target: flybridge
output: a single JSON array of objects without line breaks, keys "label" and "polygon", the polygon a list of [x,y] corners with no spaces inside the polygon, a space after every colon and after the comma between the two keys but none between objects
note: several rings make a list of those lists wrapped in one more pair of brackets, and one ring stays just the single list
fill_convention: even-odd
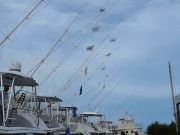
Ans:
[{"label": "flybridge", "polygon": [[[1,95],[0,99],[1,97],[2,120],[3,126],[6,126],[7,120],[8,120],[10,115],[11,109],[13,109],[12,104],[12,102],[18,103],[13,107],[17,109],[19,106],[23,105],[24,101],[26,97],[26,94],[24,93],[19,93],[24,86],[32,87],[32,93],[36,94],[36,87],[38,84],[34,79],[25,75],[20,72],[21,70],[21,64],[19,63],[15,63],[10,66],[10,71],[8,71],[0,72],[0,77]],[[22,88],[18,91],[15,90],[15,86],[21,86]],[[9,87],[11,87],[10,91],[9,88]],[[8,96],[9,94],[9,98]]]},{"label": "flybridge", "polygon": [[[37,86],[38,84],[34,79],[23,74],[19,72],[15,71],[2,71],[4,72],[0,72],[0,73],[2,80],[3,83],[1,84],[5,84],[9,86]],[[12,81],[12,80],[14,80],[13,84]]]}]

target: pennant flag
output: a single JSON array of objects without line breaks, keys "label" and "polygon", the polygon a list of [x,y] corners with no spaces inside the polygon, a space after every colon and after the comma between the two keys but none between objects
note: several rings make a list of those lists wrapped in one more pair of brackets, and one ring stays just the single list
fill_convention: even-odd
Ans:
[{"label": "pennant flag", "polygon": [[68,127],[65,133],[65,135],[70,135],[70,131],[69,127]]},{"label": "pennant flag", "polygon": [[103,67],[102,66],[101,71],[106,69],[104,68],[106,67]]},{"label": "pennant flag", "polygon": [[113,38],[109,41],[114,42],[116,41],[116,38]]},{"label": "pennant flag", "polygon": [[90,45],[92,46],[87,46],[86,51],[93,51],[95,46],[96,45]]},{"label": "pennant flag", "polygon": [[85,69],[85,75],[89,74],[88,73],[88,65]]},{"label": "pennant flag", "polygon": [[92,27],[92,32],[98,32],[100,28],[100,26],[96,26]]},{"label": "pennant flag", "polygon": [[108,53],[104,56],[110,56],[111,54],[112,53]]},{"label": "pennant flag", "polygon": [[107,8],[103,8],[99,9],[100,12],[104,12],[106,9]]},{"label": "pennant flag", "polygon": [[82,95],[82,86],[81,84],[79,95]]}]

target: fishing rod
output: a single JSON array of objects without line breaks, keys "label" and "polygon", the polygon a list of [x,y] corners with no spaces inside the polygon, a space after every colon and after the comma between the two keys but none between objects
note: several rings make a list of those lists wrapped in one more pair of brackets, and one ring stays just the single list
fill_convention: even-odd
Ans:
[{"label": "fishing rod", "polygon": [[[116,84],[115,84],[113,88],[109,90],[110,91],[106,93],[102,98],[95,106],[94,108],[97,109],[99,105],[100,106],[105,100],[106,99],[107,99],[109,95],[110,97],[110,95],[113,91],[114,90],[120,85],[120,81]],[[106,98],[105,99],[105,97],[106,97]]]},{"label": "fishing rod", "polygon": [[106,40],[109,36],[114,30],[114,29],[109,32],[107,34],[99,44],[88,56],[81,65],[74,73],[71,77],[64,85],[60,90],[62,90],[63,93],[67,88],[69,86],[75,81],[77,80],[82,70],[87,64],[90,59],[96,51],[100,48],[101,48],[101,47]]},{"label": "fishing rod", "polygon": [[48,52],[45,56],[45,57],[40,60],[40,62],[39,62],[30,70],[29,70],[27,74],[32,74],[29,76],[33,76],[40,67],[48,57],[52,54],[62,45],[64,44],[59,44],[64,36],[65,36],[68,31],[75,21],[79,16],[81,12],[82,13],[84,11],[87,6],[88,5],[86,5],[81,8],[83,9],[80,9],[80,13],[79,13],[75,15],[75,16],[70,23],[65,29],[64,31],[60,36],[53,46],[52,46]]},{"label": "fishing rod", "polygon": [[[94,70],[94,73],[93,71],[90,77],[89,76],[87,80],[85,80],[85,82],[81,85],[84,86],[89,82],[87,81],[91,81],[90,80],[97,71],[102,68],[102,65],[104,68],[104,64],[105,65],[109,62],[108,59],[110,57],[105,57],[107,58],[105,62],[104,61],[97,67],[98,68]],[[114,50],[111,52],[115,53],[120,47],[121,46],[118,47]],[[77,98],[77,94],[73,94],[76,96]],[[95,57],[96,57],[96,56],[95,55]],[[88,96],[88,93],[87,94]],[[73,100],[72,99],[72,101],[73,101]]]},{"label": "fishing rod", "polygon": [[[37,63],[33,68],[28,71],[27,75],[30,75],[31,78],[37,71],[47,58],[57,50],[62,44],[59,45],[59,42],[61,42],[61,40],[65,35],[68,31],[69,29],[73,24],[78,17],[80,13],[82,13],[84,11],[88,4],[81,8],[79,14],[76,14],[76,15],[72,20],[70,24],[65,28],[65,32],[64,30],[63,32],[55,43],[49,50],[47,54],[46,53],[45,57],[40,60],[41,61]],[[17,93],[21,91],[23,87],[21,87],[17,92]]]},{"label": "fishing rod", "polygon": [[[99,71],[99,69],[101,69],[104,65],[105,63],[106,65],[107,61],[106,62],[106,63],[103,61],[94,71],[93,73],[92,71],[92,73],[85,81],[82,85],[83,87],[89,82],[87,81],[91,81],[90,80],[94,75],[95,73]],[[77,104],[78,102],[78,100],[74,101],[75,100],[70,100],[74,103]],[[77,96],[77,94],[73,94],[75,95],[76,98]],[[73,99],[75,99],[74,97]],[[76,93],[77,93],[77,92],[76,91]]]},{"label": "fishing rod", "polygon": [[76,17],[74,17],[74,19],[72,21],[65,30],[55,43],[50,49],[46,55],[44,55],[46,56],[39,61],[41,62],[39,62],[30,70],[29,70],[27,74],[30,74],[30,76],[33,76],[40,67],[48,57],[56,51],[56,47],[59,45],[59,41],[60,43],[62,39],[67,32],[69,28],[70,28],[74,21]]},{"label": "fishing rod", "polygon": [[76,47],[72,50],[71,51],[71,52],[66,55],[62,61],[61,61],[53,68],[51,72],[49,72],[49,73],[40,84],[41,87],[50,77],[51,77],[53,73],[55,73],[58,68],[71,56],[76,48]]},{"label": "fishing rod", "polygon": [[21,20],[17,26],[10,31],[0,43],[0,48],[6,40],[9,39],[12,34],[16,31],[18,27],[20,27],[21,24],[27,19],[28,19],[28,18],[36,9],[44,0],[40,0],[30,12]]},{"label": "fishing rod", "polygon": [[[86,81],[80,86],[83,86],[84,87],[90,80],[94,75],[95,73],[99,71],[99,68],[100,70],[103,66],[104,68],[104,64],[105,66],[108,62],[108,58],[110,57],[105,57],[107,58],[106,61],[104,61],[100,64],[99,65],[94,71],[95,72],[91,72],[93,73],[86,79],[88,80],[84,80]],[[79,95],[77,93],[76,95],[77,91],[74,95],[75,96],[71,99],[74,99],[74,100],[70,100],[73,102],[76,103],[78,102],[78,99],[75,100],[75,98],[76,97]],[[113,52],[117,51],[117,50],[116,48]],[[118,46],[118,48],[119,48],[119,47]],[[88,93],[87,94],[88,96]]]},{"label": "fishing rod", "polygon": [[[89,108],[93,103],[93,102],[97,101],[96,100],[107,88],[103,88],[105,87],[101,88],[101,90],[90,100],[84,108]],[[107,85],[112,84],[110,83],[114,80],[112,79],[111,79],[106,86],[107,87]]]},{"label": "fishing rod", "polygon": [[[76,71],[69,80],[65,83],[63,87],[61,87],[60,91],[64,93],[64,90],[66,90],[68,86],[72,84],[74,82],[71,80],[76,80],[79,76],[79,74],[77,74],[82,72],[79,72],[83,70],[82,69],[84,66],[86,64],[93,54],[92,52],[84,61],[82,64]],[[117,1],[112,5],[111,5],[107,11],[108,12],[106,12],[103,14],[99,16],[95,22],[96,25],[97,23],[100,19],[100,18],[109,12],[113,7],[114,6],[116,5],[119,0],[115,0]],[[102,41],[103,42],[98,46],[99,47],[94,49],[97,50],[103,43],[106,38],[106,36]],[[109,32],[107,36],[110,34]],[[81,32],[81,31],[82,30],[78,31]],[[94,50],[93,52],[95,52]],[[88,24],[89,26],[89,23]]]},{"label": "fishing rod", "polygon": [[127,99],[135,94],[132,93],[129,95],[121,101],[120,100],[121,104],[113,111],[112,112],[109,117],[112,118],[113,118],[115,114],[120,110],[118,109],[121,109],[123,104],[125,103],[126,99]]},{"label": "fishing rod", "polygon": [[[82,73],[82,69],[85,65],[86,68],[95,58],[96,60],[96,58],[99,54],[104,53],[106,48],[108,47],[108,45],[109,45],[113,42],[110,42],[110,43],[100,50],[101,47],[104,47],[102,46],[105,41],[109,35],[115,31],[118,26],[117,24],[111,31],[102,41],[100,44],[102,45],[97,47],[99,48],[96,49],[97,51],[99,49],[99,52],[96,53],[95,51],[94,55],[95,53],[94,57],[90,58],[92,59],[88,58],[87,63],[83,63],[85,64],[81,67],[81,71]],[[118,48],[119,50],[119,46],[117,49],[115,49],[116,52]],[[73,83],[73,81],[69,84],[69,85]],[[78,78],[74,79],[74,80],[78,80],[76,79]],[[104,51],[102,51],[103,49]]]}]

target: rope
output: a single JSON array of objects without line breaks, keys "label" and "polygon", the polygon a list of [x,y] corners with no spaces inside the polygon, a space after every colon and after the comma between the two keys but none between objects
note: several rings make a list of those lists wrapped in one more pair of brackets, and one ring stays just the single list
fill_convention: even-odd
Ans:
[{"label": "rope", "polygon": [[[89,103],[87,103],[87,105],[83,108],[90,108],[90,106],[91,106],[94,101],[95,103],[95,101],[106,89],[107,88],[103,89],[103,88],[89,101]],[[106,86],[106,88],[108,84],[109,85],[112,81],[113,80],[112,78]]]},{"label": "rope", "polygon": [[33,12],[44,0],[40,0],[34,8],[26,15],[14,29],[12,29],[12,31],[8,33],[6,37],[1,41],[0,46],[2,46],[5,41],[10,38],[10,37],[17,29],[27,18],[28,20],[28,18]]},{"label": "rope", "polygon": [[89,59],[94,55],[92,54],[96,52],[96,50],[97,50],[101,47],[108,37],[113,31],[111,31],[107,33],[107,34],[99,44],[97,47],[98,48],[95,48],[93,52],[87,57],[81,65],[75,72],[72,76],[65,84],[60,90],[64,90],[61,92],[63,92],[67,89],[63,89],[66,88],[71,85],[74,81],[76,81],[84,66],[88,64]]},{"label": "rope", "polygon": [[[91,53],[84,61],[81,66],[77,69],[70,79],[65,83],[63,87],[60,88],[60,90],[63,94],[64,92],[67,88],[69,86],[75,81],[72,80],[77,80],[78,77],[79,79],[79,74],[77,74],[82,72],[79,72],[83,70],[82,69],[84,66],[86,64],[93,54],[94,53]],[[107,14],[113,7],[114,6],[118,3],[116,2],[119,2],[119,0],[116,0],[114,4],[111,5],[107,11],[107,12],[104,13],[99,15],[98,17],[97,15],[97,17],[94,24],[98,24],[97,23],[100,19],[102,17],[106,14],[105,13]],[[100,47],[106,39],[107,37],[108,36],[112,33],[111,32],[107,34],[107,36],[105,36],[105,37],[101,42],[99,46],[95,49],[96,50],[92,52],[94,52],[99,48],[100,48]],[[82,27],[79,31],[76,31],[78,32],[74,34],[76,34],[82,31],[80,30],[83,29],[88,25],[91,23],[87,23],[86,25]],[[67,39],[68,41],[71,37]]]},{"label": "rope", "polygon": [[52,75],[66,60],[72,55],[76,48],[76,47],[72,50],[71,51],[71,52],[66,55],[63,60],[58,63],[55,67],[55,68],[52,69],[52,70],[45,78],[40,84],[40,86],[44,84]]},{"label": "rope", "polygon": [[30,74],[30,72],[32,77],[40,67],[48,57],[52,54],[62,45],[64,44],[58,44],[60,43],[62,39],[68,31],[71,26],[72,26],[75,21],[79,16],[80,14],[81,13],[83,12],[87,6],[86,4],[84,7],[83,6],[81,10],[80,8],[80,13],[78,14],[75,15],[75,16],[67,27],[66,29],[65,27],[65,30],[55,43],[50,49],[44,58],[38,63],[30,70],[29,70],[27,74]]},{"label": "rope", "polygon": [[103,103],[105,99],[108,99],[104,97],[108,97],[113,91],[115,89],[119,86],[120,82],[120,80],[113,88],[109,90],[109,92],[105,94],[103,98],[96,104],[95,108],[96,108],[101,104]]}]

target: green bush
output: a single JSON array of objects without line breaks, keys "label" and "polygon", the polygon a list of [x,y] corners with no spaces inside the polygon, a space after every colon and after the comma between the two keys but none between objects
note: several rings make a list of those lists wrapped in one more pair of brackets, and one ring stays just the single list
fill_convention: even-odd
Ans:
[{"label": "green bush", "polygon": [[174,122],[170,122],[172,123],[168,125],[169,124],[160,124],[160,123],[156,121],[156,122],[149,125],[147,129],[147,134],[150,135],[176,135],[176,126]]}]

